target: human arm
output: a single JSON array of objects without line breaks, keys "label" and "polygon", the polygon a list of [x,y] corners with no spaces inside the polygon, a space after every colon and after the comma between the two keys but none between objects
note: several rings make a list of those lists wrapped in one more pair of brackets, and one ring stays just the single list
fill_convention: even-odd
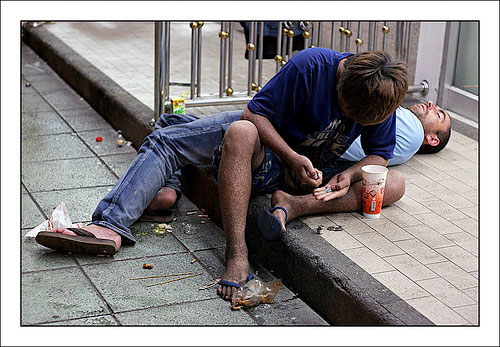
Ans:
[{"label": "human arm", "polygon": [[252,112],[247,107],[243,112],[241,118],[243,120],[247,120],[253,123],[258,130],[261,141],[264,145],[283,159],[287,165],[289,165],[298,176],[301,183],[310,185],[316,187],[320,185],[322,181],[322,175],[320,171],[314,168],[310,160],[306,157],[295,152],[278,133],[272,124],[267,118]]},{"label": "human arm", "polygon": [[[377,155],[368,155],[360,161],[342,172],[332,177],[332,178],[324,187],[313,189],[313,195],[317,200],[321,200],[324,202],[341,197],[347,194],[350,185],[362,179],[362,173],[361,168],[366,165],[376,165],[387,166],[389,160]],[[331,192],[325,191],[330,187]]]}]

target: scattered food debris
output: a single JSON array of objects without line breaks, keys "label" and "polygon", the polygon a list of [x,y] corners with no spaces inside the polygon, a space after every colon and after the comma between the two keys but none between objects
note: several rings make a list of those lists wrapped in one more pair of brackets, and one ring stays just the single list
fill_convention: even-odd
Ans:
[{"label": "scattered food debris", "polygon": [[118,136],[117,141],[117,145],[118,147],[122,147],[124,145],[125,141],[125,139],[123,137],[121,130],[118,130],[117,132]]},{"label": "scattered food debris", "polygon": [[188,211],[187,210],[186,215],[192,215],[198,213],[198,211]]},{"label": "scattered food debris", "polygon": [[190,264],[194,264],[197,260],[198,259],[195,259],[191,260]]},{"label": "scattered food debris", "polygon": [[208,218],[209,216],[205,214],[201,214],[203,215],[198,215],[198,217],[204,218]]},{"label": "scattered food debris", "polygon": [[167,224],[159,224],[154,230],[155,233],[158,234],[165,234],[163,233],[167,232],[171,233],[173,229],[172,229],[171,225]]},{"label": "scattered food debris", "polygon": [[152,269],[153,267],[153,265],[149,264],[145,264],[147,263],[143,264],[143,268],[146,269]]},{"label": "scattered food debris", "polygon": [[31,83],[30,82],[26,82],[25,87],[31,87]]},{"label": "scattered food debris", "polygon": [[233,295],[231,305],[231,310],[237,310],[243,308],[249,308],[257,306],[261,304],[270,304],[278,292],[282,284],[280,280],[276,280],[266,283],[264,283],[254,277],[242,287],[238,288],[236,295]]},{"label": "scattered food debris", "polygon": [[190,234],[192,231],[192,226],[190,224],[186,224],[185,228],[186,227],[185,233],[187,234]]},{"label": "scattered food debris", "polygon": [[96,138],[96,142],[102,142],[103,138],[101,136],[97,136]]},{"label": "scattered food debris", "polygon": [[340,226],[331,226],[327,228],[327,230],[332,231],[343,231],[343,227],[339,225]]},{"label": "scattered food debris", "polygon": [[203,220],[199,222],[202,224],[206,224],[208,222],[204,220]]},{"label": "scattered food debris", "polygon": [[324,230],[324,225],[319,225],[317,228],[316,233],[320,235],[323,234]]}]

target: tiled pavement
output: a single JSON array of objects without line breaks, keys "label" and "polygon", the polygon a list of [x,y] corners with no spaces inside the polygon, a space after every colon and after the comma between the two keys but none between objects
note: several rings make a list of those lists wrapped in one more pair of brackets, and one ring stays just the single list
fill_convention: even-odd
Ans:
[{"label": "tiled pavement", "polygon": [[[21,263],[22,291],[21,324],[25,326],[36,325],[89,325],[207,326],[325,325],[329,325],[289,289],[283,286],[273,304],[260,306],[252,311],[230,311],[230,304],[217,297],[215,289],[199,290],[201,286],[217,278],[223,272],[224,244],[223,231],[210,221],[201,225],[198,215],[187,215],[187,211],[202,212],[186,198],[182,198],[174,210],[176,220],[171,223],[174,232],[161,234],[155,232],[156,223],[135,223],[132,229],[138,240],[134,247],[125,246],[113,257],[96,257],[60,254],[38,245],[33,238],[22,238],[22,259]],[[117,147],[115,130],[81,98],[72,90],[29,48],[23,45],[22,50],[22,194],[22,236],[49,217],[60,202],[65,202],[72,222],[89,222],[93,210],[134,158],[136,152],[132,146]],[[143,286],[165,279],[128,280],[135,277],[186,272],[201,273],[199,276],[148,288]],[[262,281],[275,279],[267,270],[256,262],[252,262],[252,269]],[[152,270],[142,269],[143,262],[155,265]],[[96,136],[102,136],[103,142],[96,142]]]},{"label": "tiled pavement", "polygon": [[[417,155],[406,163],[394,168],[404,173],[407,180],[406,196],[392,206],[383,209],[382,218],[376,221],[364,219],[359,213],[331,214],[302,218],[312,229],[320,225],[342,225],[344,230],[340,232],[325,231],[323,237],[378,280],[436,324],[441,325],[478,325],[479,280],[478,261],[478,142],[453,131],[450,142],[444,150],[434,155]],[[57,23],[46,27],[54,34],[140,100],[151,107],[153,102],[153,25],[149,23],[106,24],[102,23]],[[216,85],[218,78],[218,53],[203,59],[208,67],[207,86],[204,90],[209,93],[209,83]],[[173,50],[185,53],[189,48],[190,30],[185,22],[183,27],[173,28],[173,41],[176,34],[185,39]],[[64,158],[76,151],[82,155],[82,161],[97,161],[87,153],[94,135],[89,133],[88,148],[74,145],[74,149],[57,155]],[[209,37],[209,31],[213,33],[212,47],[218,47],[218,25],[205,25],[204,37]],[[176,63],[173,54],[173,66],[185,66],[184,70],[175,68],[179,79],[189,79],[189,64]],[[189,110],[196,114],[209,114],[220,111],[220,107],[206,107]],[[102,152],[105,162],[131,154]],[[246,65],[242,63],[239,75],[242,81],[246,81]],[[176,92],[173,88],[171,95],[177,95],[186,90]],[[271,75],[274,70],[274,64],[270,63]],[[46,112],[42,102],[40,111]],[[27,163],[34,166],[43,164]],[[84,133],[78,137],[84,139]],[[43,145],[50,146],[50,141]]]}]

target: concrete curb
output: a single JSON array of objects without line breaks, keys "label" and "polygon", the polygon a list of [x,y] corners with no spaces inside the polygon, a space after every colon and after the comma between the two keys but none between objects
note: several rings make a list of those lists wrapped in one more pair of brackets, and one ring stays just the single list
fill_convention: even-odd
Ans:
[{"label": "concrete curb", "polygon": [[[250,202],[247,226],[247,242],[251,252],[256,253],[262,263],[275,270],[289,284],[298,290],[302,299],[333,325],[406,325],[417,326],[434,324],[371,276],[300,221],[294,221],[288,225],[288,232],[282,241],[272,243],[263,241],[258,234],[256,226],[256,214],[263,203],[269,204],[269,198],[259,195]],[[132,141],[137,149],[152,129],[148,124],[154,113],[43,27],[33,28],[29,27],[24,30],[23,40],[41,57],[77,92],[116,129],[121,129],[127,139]],[[210,172],[187,167],[183,172],[183,191],[190,200],[198,206],[205,208],[215,222],[221,225],[216,183]],[[195,189],[201,186],[203,190]]]}]

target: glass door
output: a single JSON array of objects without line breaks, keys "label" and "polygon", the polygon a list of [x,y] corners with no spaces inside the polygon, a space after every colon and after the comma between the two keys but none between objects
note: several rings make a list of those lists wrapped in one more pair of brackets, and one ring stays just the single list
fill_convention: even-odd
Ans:
[{"label": "glass door", "polygon": [[439,98],[438,102],[443,107],[475,121],[478,122],[479,74],[478,56],[479,48],[479,34],[478,36],[479,24],[476,20],[469,22],[447,22],[444,55],[443,57],[445,66],[441,78]]}]

